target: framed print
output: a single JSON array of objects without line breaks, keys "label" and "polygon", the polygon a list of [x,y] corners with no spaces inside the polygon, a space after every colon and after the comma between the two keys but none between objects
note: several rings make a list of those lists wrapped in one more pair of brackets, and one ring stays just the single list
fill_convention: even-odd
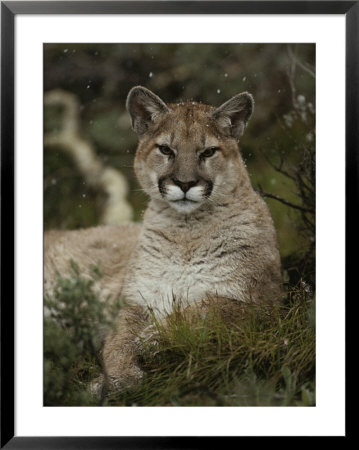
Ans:
[{"label": "framed print", "polygon": [[349,293],[354,269],[348,258],[357,240],[355,227],[349,215],[358,191],[358,2],[133,1],[129,2],[6,2],[1,3],[2,110],[1,119],[1,251],[1,448],[200,448],[223,439],[260,436],[347,436],[345,408],[345,292]]}]

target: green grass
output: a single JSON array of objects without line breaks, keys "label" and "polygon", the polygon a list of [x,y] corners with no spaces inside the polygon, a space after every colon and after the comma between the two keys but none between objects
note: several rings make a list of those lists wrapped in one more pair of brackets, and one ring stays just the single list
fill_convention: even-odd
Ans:
[{"label": "green grass", "polygon": [[279,308],[247,307],[242,317],[229,326],[214,309],[205,320],[199,316],[190,320],[179,312],[170,316],[166,327],[160,324],[157,325],[158,337],[155,344],[148,344],[141,357],[141,365],[146,375],[142,385],[134,391],[120,394],[109,399],[108,405],[177,406],[275,406],[314,405],[315,341],[312,300],[306,298],[298,290],[288,305]]},{"label": "green grass", "polygon": [[[306,291],[307,286],[303,285],[287,293],[285,303],[279,307],[246,307],[240,316],[229,323],[214,306],[204,318],[199,314],[189,317],[178,309],[166,318],[166,324],[155,320],[157,333],[155,340],[143,343],[139,363],[145,374],[142,383],[132,390],[109,395],[102,404],[110,406],[315,406],[315,333],[314,300]],[[47,320],[45,324],[45,405],[99,405],[98,401],[87,393],[87,384],[101,372],[101,361],[99,349],[95,346],[94,327],[88,326],[89,322],[76,316],[83,314],[83,307],[75,311],[71,300],[71,315],[66,314],[66,306],[58,309],[67,317],[66,325]],[[99,300],[92,283],[84,280],[78,272],[73,271],[70,278],[59,277],[56,299],[46,299],[53,305],[69,297],[70,291],[77,299],[86,298],[91,300],[85,308],[88,319],[93,320],[93,311],[98,311]]]}]

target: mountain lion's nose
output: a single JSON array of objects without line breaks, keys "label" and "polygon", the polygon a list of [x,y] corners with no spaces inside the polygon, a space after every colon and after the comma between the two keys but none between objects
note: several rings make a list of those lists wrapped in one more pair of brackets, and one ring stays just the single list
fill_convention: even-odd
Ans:
[{"label": "mountain lion's nose", "polygon": [[180,187],[183,192],[186,193],[191,187],[195,186],[198,182],[199,181],[189,181],[183,182],[178,180],[174,178],[172,180],[176,185]]}]

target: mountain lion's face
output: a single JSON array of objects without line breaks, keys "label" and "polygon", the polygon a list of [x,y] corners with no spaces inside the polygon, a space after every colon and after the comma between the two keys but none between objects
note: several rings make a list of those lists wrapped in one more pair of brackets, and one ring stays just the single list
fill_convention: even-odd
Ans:
[{"label": "mountain lion's face", "polygon": [[237,143],[251,114],[253,103],[252,97],[247,93],[237,95],[217,109],[213,107],[193,102],[167,105],[150,91],[138,86],[130,91],[127,102],[127,106],[132,118],[133,127],[139,136],[140,140],[135,159],[135,171],[141,185],[151,198],[165,201],[178,212],[186,214],[190,213],[206,202],[219,203],[229,196],[240,182],[240,173],[245,172]]}]

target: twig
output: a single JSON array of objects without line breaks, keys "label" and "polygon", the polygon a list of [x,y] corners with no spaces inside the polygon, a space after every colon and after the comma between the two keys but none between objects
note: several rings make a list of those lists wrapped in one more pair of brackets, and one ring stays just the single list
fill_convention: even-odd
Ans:
[{"label": "twig", "polygon": [[289,207],[302,211],[302,212],[314,214],[314,210],[297,205],[290,202],[277,195],[269,193],[263,190],[261,186],[259,184],[257,193],[258,192],[264,197],[271,198],[276,200]]},{"label": "twig", "polygon": [[301,62],[296,56],[290,46],[288,46],[288,53],[291,59],[303,70],[311,76],[311,77],[316,78],[315,71],[314,73],[314,68],[310,67],[310,65],[306,63]]}]

